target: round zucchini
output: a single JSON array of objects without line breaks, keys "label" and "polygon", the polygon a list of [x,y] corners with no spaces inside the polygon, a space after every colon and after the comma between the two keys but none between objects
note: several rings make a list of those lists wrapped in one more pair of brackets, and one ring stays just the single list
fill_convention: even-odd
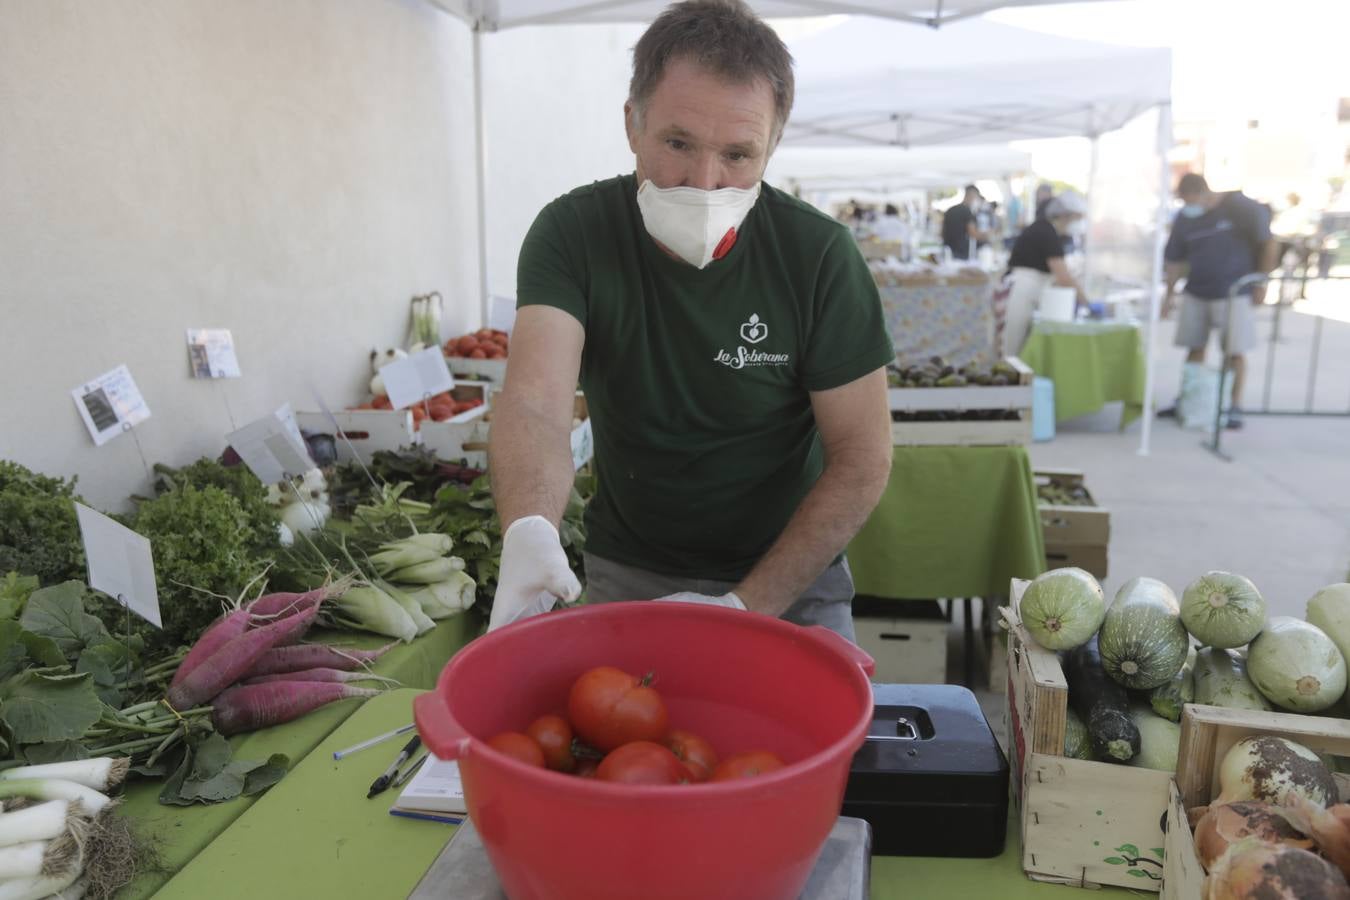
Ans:
[{"label": "round zucchini", "polygon": [[1182,623],[1201,645],[1225,649],[1240,647],[1250,642],[1261,632],[1266,620],[1266,604],[1261,594],[1250,580],[1240,575],[1219,571],[1211,571],[1190,584],[1183,593],[1180,606]]},{"label": "round zucchini", "polygon": [[1128,688],[1147,690],[1169,682],[1185,664],[1189,647],[1189,637],[1181,620],[1176,597],[1166,584],[1156,579],[1141,577],[1133,579],[1122,586],[1107,611],[1100,631],[1099,646],[1103,667],[1111,678]]},{"label": "round zucchini", "polygon": [[1247,659],[1248,674],[1259,691],[1276,706],[1296,712],[1309,713],[1319,712],[1333,706],[1345,691],[1347,684],[1347,667],[1341,652],[1327,634],[1314,625],[1292,617],[1276,616],[1250,646]]},{"label": "round zucchini", "polygon": [[1081,568],[1068,567],[1049,571],[1037,577],[1027,586],[1018,608],[1023,624],[1036,642],[1047,649],[1058,651],[1072,649],[1085,643],[1100,629],[1105,613],[1104,592],[1095,578]]}]

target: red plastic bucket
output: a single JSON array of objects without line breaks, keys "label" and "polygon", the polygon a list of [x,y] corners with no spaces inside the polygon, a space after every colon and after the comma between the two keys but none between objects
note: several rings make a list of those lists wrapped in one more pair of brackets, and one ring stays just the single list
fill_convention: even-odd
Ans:
[{"label": "red plastic bucket", "polygon": [[[579,608],[532,618],[486,635],[459,652],[441,673],[436,689],[415,700],[415,719],[424,742],[439,758],[459,760],[468,809],[507,894],[514,900],[777,900],[797,898],[840,811],[851,759],[862,743],[872,715],[871,657],[824,627],[805,628],[762,615],[681,602],[636,602]],[[567,692],[577,676],[596,665],[613,665],[635,674],[653,671],[673,725],[705,736],[722,755],[764,748],[778,753],[788,765],[774,773],[732,782],[671,786],[618,785],[528,767],[486,746],[485,740],[504,730],[522,730],[537,715],[566,709]]]}]

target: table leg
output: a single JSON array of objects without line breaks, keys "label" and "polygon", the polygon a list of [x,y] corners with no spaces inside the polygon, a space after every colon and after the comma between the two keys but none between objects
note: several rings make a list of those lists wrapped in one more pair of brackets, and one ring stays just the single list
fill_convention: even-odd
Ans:
[{"label": "table leg", "polygon": [[972,598],[966,596],[963,600],[963,610],[964,614],[963,629],[964,637],[963,682],[966,687],[973,689],[974,681],[975,632],[973,618],[973,603]]}]

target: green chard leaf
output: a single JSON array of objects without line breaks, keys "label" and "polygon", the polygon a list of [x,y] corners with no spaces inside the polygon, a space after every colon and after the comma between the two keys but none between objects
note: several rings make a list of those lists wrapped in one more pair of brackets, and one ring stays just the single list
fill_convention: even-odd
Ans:
[{"label": "green chard leaf", "polygon": [[86,674],[58,675],[44,674],[36,670],[28,670],[12,677],[0,687],[0,715],[8,726],[15,743],[23,744],[80,739],[101,717],[105,706],[96,693],[91,678]]},{"label": "green chard leaf", "polygon": [[30,744],[24,747],[21,752],[29,765],[36,765],[84,759],[90,758],[88,750],[80,741],[70,740]]},{"label": "green chard leaf", "polygon": [[101,620],[85,611],[83,603],[86,587],[80,582],[68,581],[62,584],[38,590],[31,595],[19,622],[29,632],[52,639],[66,658],[73,658],[87,646],[111,638]]}]

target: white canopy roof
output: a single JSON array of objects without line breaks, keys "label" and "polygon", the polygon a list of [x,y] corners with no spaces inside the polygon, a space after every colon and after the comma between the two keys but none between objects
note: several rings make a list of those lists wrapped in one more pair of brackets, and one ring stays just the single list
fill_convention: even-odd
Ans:
[{"label": "white canopy roof", "polygon": [[797,99],[782,143],[805,145],[862,144],[908,146],[969,143],[994,143],[1031,138],[1097,135],[1120,127],[1146,109],[1170,101],[1171,55],[1168,49],[1126,47],[1075,40],[1011,27],[985,20],[961,21],[936,31],[871,20],[852,18],[789,45],[796,60]]},{"label": "white canopy roof", "polygon": [[791,183],[812,191],[846,190],[865,187],[885,192],[915,188],[946,187],[979,179],[1001,178],[1031,171],[1031,154],[1001,145],[968,145],[958,147],[905,149],[890,147],[843,147],[835,148],[782,146],[772,155],[765,179],[775,185]]},{"label": "white canopy roof", "polygon": [[[525,25],[618,22],[650,22],[673,0],[512,0],[430,0],[435,4],[489,31]],[[748,0],[761,17],[772,18],[836,15],[868,15],[927,25],[937,25],[981,15],[986,12],[1005,7],[1047,5],[1067,0]]]}]

